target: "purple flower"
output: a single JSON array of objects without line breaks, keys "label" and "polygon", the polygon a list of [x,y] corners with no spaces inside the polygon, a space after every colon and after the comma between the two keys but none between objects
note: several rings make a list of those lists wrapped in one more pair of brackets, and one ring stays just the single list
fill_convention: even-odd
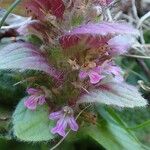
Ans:
[{"label": "purple flower", "polygon": [[99,66],[92,68],[88,70],[81,70],[79,73],[79,77],[80,79],[84,79],[88,77],[90,78],[90,83],[95,84],[99,82],[105,77],[108,75],[113,75],[117,78],[114,78],[119,81],[122,81],[123,79],[121,75],[121,69],[117,66],[113,65],[113,63],[111,62],[106,61],[100,66]]},{"label": "purple flower", "polygon": [[104,76],[100,74],[100,67],[96,67],[94,68],[93,68],[87,71],[85,70],[81,70],[79,74],[79,78],[82,79],[84,79],[88,77],[90,78],[90,83],[95,84],[99,82]]},{"label": "purple flower", "polygon": [[42,105],[46,102],[45,99],[45,94],[44,93],[41,89],[29,88],[28,87],[27,92],[30,96],[28,97],[24,103],[24,104],[27,108],[31,110],[35,110],[37,106],[38,105]]},{"label": "purple flower", "polygon": [[57,134],[56,133],[64,137],[66,136],[66,132],[65,131],[68,125],[73,131],[77,131],[78,129],[78,125],[73,115],[73,111],[72,108],[71,108],[67,106],[66,106],[60,111],[54,112],[49,115],[49,119],[54,120],[58,121],[57,122],[55,127],[54,128],[53,127],[51,131],[53,134]]}]

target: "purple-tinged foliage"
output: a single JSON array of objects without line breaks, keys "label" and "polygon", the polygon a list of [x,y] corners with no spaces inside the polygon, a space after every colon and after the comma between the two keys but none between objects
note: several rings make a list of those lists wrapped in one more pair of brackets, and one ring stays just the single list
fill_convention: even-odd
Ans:
[{"label": "purple-tinged foliage", "polygon": [[30,1],[27,1],[25,4],[26,7],[29,13],[31,13],[33,16],[34,17],[40,20],[43,20],[44,21],[46,16],[50,14],[55,16],[57,18],[63,18],[63,16],[65,8],[64,4],[62,0],[34,0]]},{"label": "purple-tinged foliage", "polygon": [[57,79],[61,76],[60,72],[55,69],[54,67],[49,64],[46,58],[42,52],[35,46],[29,43],[21,42],[18,42],[10,44],[9,45],[5,47],[0,50],[0,69],[14,70],[18,69],[23,71],[26,70],[34,70],[43,71],[53,77]]},{"label": "purple-tinged foliage", "polygon": [[147,105],[147,101],[142,97],[137,88],[124,82],[116,83],[118,82],[109,81],[105,81],[108,83],[104,83],[99,86],[99,88],[94,89],[89,92],[89,94],[82,95],[79,100],[78,103],[97,103],[121,107],[123,108],[125,107],[130,108],[139,107],[143,107]]},{"label": "purple-tinged foliage", "polygon": [[[119,34],[132,35],[136,36],[139,35],[139,31],[135,29],[131,26],[125,23],[114,23],[106,22],[103,22],[99,23],[94,23],[96,24],[91,23],[77,27],[66,33],[62,36],[60,38],[60,43],[64,49],[75,46],[75,45],[80,43],[88,45],[90,48],[91,44],[93,46],[95,43],[100,44],[101,44],[101,38],[102,36],[105,40],[106,37],[105,43],[109,39],[111,39],[111,37]],[[101,45],[96,45],[96,47],[100,46]],[[109,35],[109,38],[108,37]],[[82,43],[83,42],[85,43]]]},{"label": "purple-tinged foliage", "polygon": [[23,36],[30,35],[34,35],[41,39],[43,41],[48,42],[49,40],[49,35],[47,34],[48,30],[48,28],[41,22],[37,20],[33,20],[28,22],[25,24],[24,24],[21,26],[16,30],[18,34]]},{"label": "purple-tinged foliage", "polygon": [[[49,123],[54,124],[52,120],[56,121],[56,125],[51,127],[51,135],[58,134],[63,137],[66,137],[67,133],[66,133],[69,128],[74,131],[77,131],[79,127],[74,116],[74,112],[78,112],[79,122],[85,125],[87,121],[83,116],[80,119],[80,116],[85,109],[81,110],[79,104],[86,103],[102,103],[108,105],[114,105],[120,107],[139,107],[147,105],[147,101],[143,98],[136,88],[125,83],[122,74],[122,70],[115,64],[114,60],[115,56],[121,55],[127,52],[131,48],[135,38],[139,35],[139,31],[134,28],[129,24],[121,22],[107,22],[108,19],[106,14],[109,13],[104,9],[110,6],[113,0],[41,0],[26,0],[24,4],[31,17],[26,20],[22,18],[19,24],[13,24],[13,26],[18,33],[23,36],[30,35],[36,35],[31,38],[32,40],[41,39],[40,48],[30,43],[24,42],[20,42],[12,43],[0,50],[0,69],[21,70],[21,71],[30,70],[42,71],[48,74],[49,76],[43,74],[38,77],[34,73],[34,77],[29,78],[34,82],[29,83],[30,80],[24,80],[30,85],[39,87],[42,89],[34,88],[28,88],[26,92],[30,95],[25,98],[23,108],[28,113],[33,113],[35,119],[30,126],[34,125],[36,127],[38,121],[45,120],[46,124],[42,124],[42,128],[50,128]],[[31,134],[28,135],[32,137],[34,130],[30,129],[28,125],[25,128],[20,125],[20,121],[15,121],[14,126],[18,126],[13,130],[20,131],[32,130]],[[36,113],[39,112],[39,108],[41,109],[44,115],[37,114],[41,117],[36,116]],[[40,130],[35,129],[36,135],[39,133],[38,137],[40,137]],[[17,137],[24,137],[25,133],[21,136],[16,132]],[[63,109],[59,111],[53,112],[51,111],[56,110],[59,108]],[[44,106],[47,110],[45,114]],[[62,80],[62,71],[64,72]],[[53,80],[53,78],[57,79],[59,81]],[[40,107],[36,106],[46,104]],[[103,22],[99,20],[103,18]],[[59,71],[55,69],[59,67]],[[26,106],[30,110],[25,109]],[[49,119],[47,117],[50,112]],[[46,139],[50,139],[48,135]],[[27,116],[25,119],[29,120]]]}]

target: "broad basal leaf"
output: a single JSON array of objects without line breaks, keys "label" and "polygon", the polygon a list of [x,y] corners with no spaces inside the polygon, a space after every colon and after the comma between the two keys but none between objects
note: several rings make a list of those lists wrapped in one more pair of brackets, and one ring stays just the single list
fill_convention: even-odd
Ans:
[{"label": "broad basal leaf", "polygon": [[147,101],[143,98],[136,87],[129,85],[126,83],[107,83],[99,88],[99,89],[91,91],[90,94],[83,95],[78,102],[81,103],[87,102],[88,103],[94,102],[101,103],[109,105],[111,105],[123,107],[132,107],[130,108],[136,107],[140,107],[145,106],[147,105]]},{"label": "broad basal leaf", "polygon": [[6,69],[4,70],[11,69],[13,70],[18,69],[23,70],[23,71],[28,69],[32,70],[36,70],[43,71],[47,73],[51,76],[58,79],[60,77],[60,73],[52,66],[49,64],[48,63],[45,56],[40,52],[38,48],[29,43],[20,42],[16,42],[16,43],[9,44],[9,45],[5,47],[0,50],[0,69]]},{"label": "broad basal leaf", "polygon": [[50,131],[50,130],[53,126],[53,122],[51,122],[48,118],[49,113],[48,108],[49,107],[44,106],[40,106],[34,111],[28,110],[30,109],[25,108],[24,103],[24,101],[27,99],[25,98],[21,100],[16,109],[13,115],[13,123],[14,135],[18,137],[17,138],[23,141],[47,141],[54,138]]}]

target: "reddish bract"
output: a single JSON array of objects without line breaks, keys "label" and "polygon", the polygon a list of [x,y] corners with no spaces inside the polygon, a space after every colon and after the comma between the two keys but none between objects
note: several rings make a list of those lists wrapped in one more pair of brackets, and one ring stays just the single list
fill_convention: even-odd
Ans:
[{"label": "reddish bract", "polygon": [[63,18],[63,15],[65,10],[65,6],[62,0],[32,0],[34,1],[29,1],[25,2],[25,7],[27,8],[28,12],[32,14],[33,16],[33,17],[37,18],[41,20],[44,20],[45,16],[49,14],[50,13],[52,15],[56,16],[57,19]]},{"label": "reddish bract", "polygon": [[87,46],[94,46],[98,47],[98,44],[106,43],[104,42],[109,40],[108,36],[113,36],[118,34],[135,35],[135,36],[140,34],[139,33],[138,30],[134,29],[132,26],[122,23],[117,23],[103,22],[101,23],[94,23],[96,24],[91,23],[77,27],[66,33],[62,36],[61,36],[59,40],[61,45],[64,49],[72,47],[80,43],[82,43]]}]

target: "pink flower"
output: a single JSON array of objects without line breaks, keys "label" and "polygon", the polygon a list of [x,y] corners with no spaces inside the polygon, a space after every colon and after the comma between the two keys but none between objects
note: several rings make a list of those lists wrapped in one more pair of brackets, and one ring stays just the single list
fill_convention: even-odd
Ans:
[{"label": "pink flower", "polygon": [[102,79],[108,75],[114,75],[115,79],[119,81],[122,81],[123,79],[121,75],[121,69],[117,66],[113,65],[113,63],[111,62],[106,61],[100,66],[98,66],[88,70],[81,70],[79,73],[79,77],[80,79],[84,79],[88,77],[90,78],[90,83],[92,84],[96,84],[102,80]]},{"label": "pink flower", "polygon": [[100,67],[96,67],[94,68],[93,68],[87,71],[83,70],[80,71],[79,76],[80,79],[84,79],[88,77],[90,78],[90,83],[95,84],[99,82],[104,76],[102,75],[100,75]]},{"label": "pink flower", "polygon": [[29,88],[28,87],[27,92],[30,96],[25,100],[24,104],[27,108],[31,110],[35,110],[37,106],[38,105],[42,105],[46,102],[45,99],[45,94],[44,93],[41,89]]},{"label": "pink flower", "polygon": [[49,119],[54,120],[58,121],[57,122],[55,127],[51,129],[51,132],[54,134],[58,133],[60,135],[64,137],[66,136],[66,132],[65,131],[68,125],[73,131],[77,131],[78,129],[78,125],[73,115],[73,111],[72,108],[71,108],[67,106],[66,106],[60,111],[54,112],[49,115]]}]

